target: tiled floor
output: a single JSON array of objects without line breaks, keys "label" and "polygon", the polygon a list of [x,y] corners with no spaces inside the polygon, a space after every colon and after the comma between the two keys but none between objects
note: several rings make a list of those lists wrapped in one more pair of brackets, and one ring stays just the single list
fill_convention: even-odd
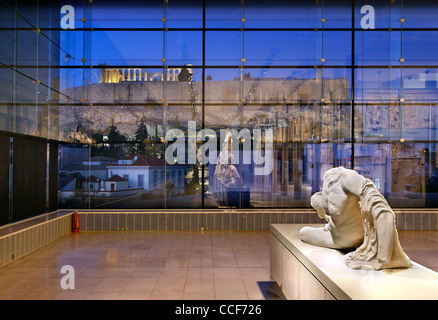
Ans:
[{"label": "tiled floor", "polygon": [[[269,280],[269,232],[164,232],[122,233],[82,233],[69,235],[24,257],[0,269],[0,299],[161,299],[201,299],[205,300],[214,299],[262,299],[256,282]],[[63,290],[60,284],[62,279],[66,274],[60,273],[63,265],[72,265],[75,272],[75,290]]]},{"label": "tiled floor", "polygon": [[398,231],[399,235],[400,242],[404,250],[411,260],[416,262],[426,267],[438,272],[438,231]]},{"label": "tiled floor", "polygon": [[[269,281],[269,232],[212,232],[202,232],[88,233],[71,234],[26,256],[0,269],[0,299],[146,299],[157,300],[161,299],[196,300],[225,299],[253,300],[262,299],[256,281]],[[410,232],[399,232],[400,240],[404,249],[411,259],[438,272],[438,232]],[[75,271],[75,290],[64,290],[61,286],[61,280],[65,275],[60,272],[63,265],[72,265]]]}]

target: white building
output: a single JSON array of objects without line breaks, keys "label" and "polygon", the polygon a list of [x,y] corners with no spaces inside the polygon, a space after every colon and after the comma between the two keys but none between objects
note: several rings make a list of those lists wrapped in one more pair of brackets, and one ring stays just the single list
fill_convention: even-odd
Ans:
[{"label": "white building", "polygon": [[110,191],[112,192],[125,190],[129,189],[128,180],[127,180],[123,178],[118,175],[115,175],[105,181],[105,191]]},{"label": "white building", "polygon": [[163,160],[144,155],[132,155],[121,159],[115,164],[107,165],[108,177],[110,178],[117,175],[127,180],[128,182],[128,188],[142,188],[149,191],[163,191],[166,185],[171,193],[177,193],[184,190],[185,166],[179,165],[169,165]]},{"label": "white building", "polygon": [[117,160],[116,159],[100,156],[96,156],[82,161],[82,163],[72,163],[60,169],[60,172],[66,174],[71,174],[78,173],[84,177],[89,177],[91,172],[91,175],[104,181],[107,177],[107,170],[106,166],[110,164],[116,164]]}]

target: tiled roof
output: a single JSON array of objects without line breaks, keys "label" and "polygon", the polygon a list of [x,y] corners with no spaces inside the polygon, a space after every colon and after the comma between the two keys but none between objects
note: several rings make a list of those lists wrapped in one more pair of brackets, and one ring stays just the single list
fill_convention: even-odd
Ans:
[{"label": "tiled roof", "polygon": [[116,182],[120,182],[127,181],[129,180],[122,178],[124,177],[120,177],[119,175],[115,175],[113,176],[107,180],[105,181]]}]

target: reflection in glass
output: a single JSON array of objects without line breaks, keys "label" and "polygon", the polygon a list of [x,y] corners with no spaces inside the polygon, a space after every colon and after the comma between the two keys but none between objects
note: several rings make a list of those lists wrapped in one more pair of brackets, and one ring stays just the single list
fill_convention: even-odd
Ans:
[{"label": "reflection in glass", "polygon": [[[438,114],[437,39],[433,14],[436,8],[425,0],[410,3],[374,1],[376,30],[361,30],[361,7],[370,3],[360,0],[354,0],[354,9],[344,1],[310,1],[299,3],[281,0],[270,3],[256,0],[160,1],[155,3],[74,1],[76,30],[60,29],[60,6],[42,1],[32,3],[0,3],[0,128],[7,137],[13,133],[59,141],[59,208],[121,208],[280,208],[309,207],[311,194],[321,189],[324,172],[335,166],[353,168],[372,180],[394,207],[436,207],[437,158],[436,153]],[[220,151],[221,131],[237,130],[237,161],[230,171],[235,185],[224,184],[224,164],[192,162],[187,161],[210,141]],[[253,153],[260,146],[266,147],[270,141],[253,142],[258,129],[267,137],[272,132],[272,170],[262,176],[255,173],[262,166],[255,162]],[[176,161],[167,161],[166,152],[178,137],[167,135],[172,129],[183,136],[185,154]],[[249,151],[252,155],[250,163],[243,163]],[[208,128],[208,139],[198,132]],[[208,148],[208,157],[220,157]],[[189,134],[191,120],[196,132]]]},{"label": "reflection in glass", "polygon": [[368,143],[366,144],[357,144],[355,152],[355,169],[360,173],[373,181],[378,189],[388,200],[390,205],[394,207],[427,207],[436,205],[437,183],[436,176],[437,172],[436,151],[436,143]]}]

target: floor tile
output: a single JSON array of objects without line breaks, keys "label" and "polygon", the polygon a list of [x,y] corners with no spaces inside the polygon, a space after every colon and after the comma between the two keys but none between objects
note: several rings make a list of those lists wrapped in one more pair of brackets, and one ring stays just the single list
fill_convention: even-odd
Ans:
[{"label": "floor tile", "polygon": [[189,292],[185,291],[183,295],[183,300],[214,300],[216,299],[214,291],[212,292]]},{"label": "floor tile", "polygon": [[216,293],[218,291],[232,292],[237,291],[246,291],[243,281],[241,277],[236,277],[234,278],[216,278],[214,279],[215,289]]},{"label": "floor tile", "polygon": [[131,278],[133,279],[142,278],[158,278],[160,275],[163,269],[163,267],[141,267],[141,266],[136,269]]},{"label": "floor tile", "polygon": [[131,278],[127,283],[123,290],[123,291],[140,292],[138,291],[143,292],[152,291],[154,288],[157,282],[158,278]]},{"label": "floor tile", "polygon": [[161,273],[160,272],[160,277],[175,278],[185,278],[187,274],[188,270],[188,267],[184,266],[165,266],[164,268],[163,266]]},{"label": "floor tile", "polygon": [[247,294],[246,291],[233,291],[229,292],[223,291],[216,291],[215,294],[216,300],[247,300],[249,299]]},{"label": "floor tile", "polygon": [[193,267],[189,267],[187,271],[187,279],[192,278],[211,279],[215,278],[214,277],[214,268],[209,267],[195,266]]},{"label": "floor tile", "polygon": [[130,291],[126,292],[125,292],[121,292],[117,299],[120,300],[149,300],[152,294],[152,291],[131,292]]},{"label": "floor tile", "polygon": [[235,267],[215,267],[214,270],[214,277],[217,278],[233,278],[241,276],[241,274],[239,268]]},{"label": "floor tile", "polygon": [[130,278],[136,270],[138,268],[134,267],[111,267],[108,272],[104,277],[105,279],[114,278]]},{"label": "floor tile", "polygon": [[209,279],[203,278],[195,278],[191,277],[193,278],[187,278],[186,281],[185,285],[184,292],[214,292],[215,288],[215,283],[213,278],[207,278]]},{"label": "floor tile", "polygon": [[166,292],[154,291],[151,296],[150,299],[151,300],[182,300],[184,295],[184,292]]},{"label": "floor tile", "polygon": [[111,269],[100,267],[102,268],[92,267],[88,267],[81,271],[76,273],[77,277],[84,278],[104,278],[110,270]]},{"label": "floor tile", "polygon": [[160,277],[157,282],[155,287],[154,292],[158,291],[161,292],[184,292],[185,283],[186,281],[185,277],[183,278],[176,278],[170,277],[172,278],[164,277]]},{"label": "floor tile", "polygon": [[84,300],[117,300],[120,294],[119,292],[94,292],[94,291],[85,296]]},{"label": "floor tile", "polygon": [[128,281],[128,278],[106,278],[99,280],[99,281],[93,289],[92,292],[122,292],[125,287]]}]

